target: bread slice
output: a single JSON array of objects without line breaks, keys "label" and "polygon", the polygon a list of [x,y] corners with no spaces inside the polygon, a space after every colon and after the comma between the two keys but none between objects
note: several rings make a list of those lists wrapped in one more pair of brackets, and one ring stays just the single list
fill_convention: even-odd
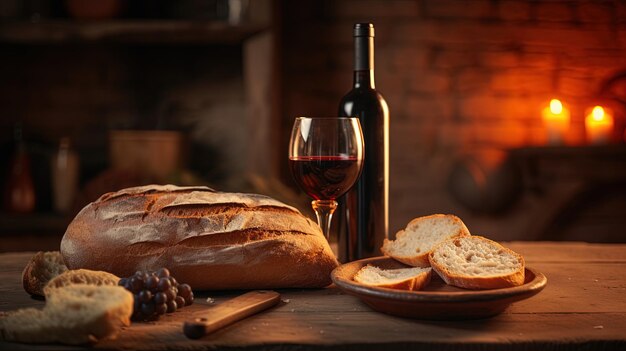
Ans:
[{"label": "bread slice", "polygon": [[102,271],[95,271],[84,269],[78,269],[76,270],[68,270],[52,279],[48,283],[44,288],[44,293],[47,297],[50,293],[50,290],[73,284],[84,284],[101,286],[102,285],[110,285],[114,286],[118,284],[120,278],[113,274]]},{"label": "bread slice", "polygon": [[426,268],[416,267],[385,270],[371,265],[366,265],[357,272],[353,279],[358,282],[366,285],[386,288],[406,290],[419,290],[425,286],[430,282],[431,272],[431,267]]},{"label": "bread slice", "polygon": [[432,267],[447,284],[469,289],[492,289],[516,286],[524,284],[524,260],[522,256],[496,242],[480,236],[470,236],[451,239],[439,245],[430,253],[429,258]]},{"label": "bread slice", "polygon": [[81,344],[93,342],[107,338],[115,338],[123,326],[129,326],[133,307],[133,297],[131,293],[119,286],[98,286],[82,284],[75,284],[51,290],[45,306],[42,310],[31,308],[17,310],[0,317],[0,339],[17,342],[30,343],[50,343]]},{"label": "bread slice", "polygon": [[394,241],[385,239],[381,250],[384,254],[410,266],[421,267],[428,267],[430,264],[428,259],[428,255],[433,248],[440,243],[451,238],[470,235],[469,231],[461,219],[453,215],[443,214],[432,215],[416,218],[409,222],[406,228],[398,232]]},{"label": "bread slice", "polygon": [[24,269],[22,274],[23,286],[26,292],[32,295],[36,295],[43,296],[43,290],[45,286],[51,279],[64,272],[68,269],[60,252],[58,251],[53,251],[51,252],[38,252],[33,256]]}]

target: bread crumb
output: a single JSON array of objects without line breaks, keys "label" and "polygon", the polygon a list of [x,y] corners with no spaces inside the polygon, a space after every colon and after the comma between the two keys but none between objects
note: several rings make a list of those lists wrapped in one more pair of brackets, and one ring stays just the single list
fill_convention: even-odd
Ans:
[{"label": "bread crumb", "polygon": [[592,327],[595,329],[603,329],[604,328],[603,325],[597,325]]},{"label": "bread crumb", "polygon": [[252,330],[256,330],[257,328],[256,327],[252,327]]},{"label": "bread crumb", "polygon": [[599,280],[598,279],[594,279],[594,282],[598,282]]},{"label": "bread crumb", "polygon": [[324,334],[324,330],[320,330],[319,332],[320,334]]},{"label": "bread crumb", "polygon": [[294,311],[295,313],[295,309],[294,309],[289,310],[293,313]]},{"label": "bread crumb", "polygon": [[209,297],[207,297],[206,302],[209,304],[214,304],[215,302],[215,300],[213,298]]},{"label": "bread crumb", "polygon": [[290,301],[290,299],[282,299],[282,302],[287,303],[291,302]]}]

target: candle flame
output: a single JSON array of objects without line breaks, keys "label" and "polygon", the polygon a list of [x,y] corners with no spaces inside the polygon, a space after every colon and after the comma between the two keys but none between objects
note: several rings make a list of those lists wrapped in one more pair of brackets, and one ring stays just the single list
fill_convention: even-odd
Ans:
[{"label": "candle flame", "polygon": [[562,113],[563,107],[561,102],[557,99],[552,99],[550,102],[550,109],[551,113],[555,114],[559,114]]},{"label": "candle flame", "polygon": [[604,118],[605,114],[604,109],[600,106],[595,106],[592,111],[592,116],[594,120],[598,121],[602,121]]}]

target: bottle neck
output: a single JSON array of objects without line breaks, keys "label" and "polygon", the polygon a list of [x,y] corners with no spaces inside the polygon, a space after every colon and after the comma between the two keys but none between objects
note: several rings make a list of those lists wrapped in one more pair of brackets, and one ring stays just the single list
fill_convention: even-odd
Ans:
[{"label": "bottle neck", "polygon": [[375,89],[374,72],[373,68],[370,70],[366,70],[354,71],[354,88],[366,88]]},{"label": "bottle neck", "polygon": [[371,36],[354,36],[354,88],[374,88],[374,38]]}]

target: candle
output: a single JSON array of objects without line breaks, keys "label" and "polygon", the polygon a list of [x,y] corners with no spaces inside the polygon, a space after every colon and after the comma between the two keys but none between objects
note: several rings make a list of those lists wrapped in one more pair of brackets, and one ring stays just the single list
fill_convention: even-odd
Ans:
[{"label": "candle", "polygon": [[600,106],[595,106],[587,115],[585,119],[585,127],[588,141],[592,144],[607,144],[610,140],[613,129],[613,117],[610,111]]},{"label": "candle", "polygon": [[562,144],[565,135],[569,127],[570,119],[570,113],[568,109],[564,107],[560,100],[556,99],[552,99],[547,107],[544,108],[542,112],[544,124],[546,128],[548,140],[548,144],[555,145]]}]

